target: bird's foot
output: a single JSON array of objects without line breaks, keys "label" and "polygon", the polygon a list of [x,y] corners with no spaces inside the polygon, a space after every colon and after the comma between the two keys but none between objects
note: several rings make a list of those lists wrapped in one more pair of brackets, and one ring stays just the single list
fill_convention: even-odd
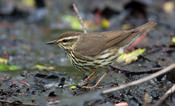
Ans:
[{"label": "bird's foot", "polygon": [[98,85],[105,76],[106,76],[107,72],[107,70],[99,79],[94,86],[81,86],[81,88],[91,89],[98,88],[103,88],[98,86]]}]

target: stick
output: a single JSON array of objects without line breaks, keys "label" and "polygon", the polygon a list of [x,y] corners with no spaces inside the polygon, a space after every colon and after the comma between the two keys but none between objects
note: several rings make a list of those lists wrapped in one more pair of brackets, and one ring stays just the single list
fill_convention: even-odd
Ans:
[{"label": "stick", "polygon": [[175,84],[161,97],[154,105],[155,106],[160,106],[163,101],[171,94],[174,92],[175,92]]},{"label": "stick", "polygon": [[87,30],[83,21],[82,17],[81,17],[79,12],[75,4],[73,4],[73,8],[80,22],[84,33],[86,34],[87,32]]},{"label": "stick", "polygon": [[140,79],[126,84],[123,84],[117,87],[112,88],[102,91],[102,94],[104,94],[116,91],[124,88],[139,84],[146,81],[150,80],[156,77],[168,72],[169,71],[175,68],[175,63],[173,64],[172,64],[169,66],[155,73]]}]

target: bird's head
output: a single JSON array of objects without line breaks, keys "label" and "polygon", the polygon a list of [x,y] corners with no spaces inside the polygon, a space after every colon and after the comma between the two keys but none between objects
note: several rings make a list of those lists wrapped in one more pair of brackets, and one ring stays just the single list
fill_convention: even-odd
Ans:
[{"label": "bird's head", "polygon": [[54,44],[60,46],[58,47],[62,47],[66,50],[70,50],[69,51],[74,49],[75,45],[77,42],[82,33],[80,32],[68,32],[61,34],[57,39],[46,43],[49,44]]}]

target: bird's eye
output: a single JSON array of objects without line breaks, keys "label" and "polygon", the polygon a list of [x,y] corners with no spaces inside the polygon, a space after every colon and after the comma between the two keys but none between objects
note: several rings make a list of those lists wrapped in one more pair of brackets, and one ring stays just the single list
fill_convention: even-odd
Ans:
[{"label": "bird's eye", "polygon": [[66,42],[71,42],[75,40],[76,39],[65,39],[61,41],[65,43]]},{"label": "bird's eye", "polygon": [[68,42],[69,40],[68,39],[64,39],[64,40],[61,41],[63,42]]}]

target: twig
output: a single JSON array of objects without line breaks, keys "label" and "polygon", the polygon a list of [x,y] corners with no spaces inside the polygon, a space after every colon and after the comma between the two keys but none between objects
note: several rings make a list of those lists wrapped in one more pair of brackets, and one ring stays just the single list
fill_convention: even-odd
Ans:
[{"label": "twig", "polygon": [[135,46],[142,42],[145,37],[147,34],[147,32],[143,32],[145,33],[141,34],[141,36],[136,39],[137,40],[133,42],[128,48],[128,50],[133,50],[135,48],[133,47],[137,47]]},{"label": "twig", "polygon": [[175,92],[175,84],[161,97],[154,105],[155,106],[160,106],[163,101],[171,94],[174,92]]},{"label": "twig", "polygon": [[73,4],[73,8],[80,22],[84,33],[86,34],[87,32],[87,30],[83,21],[82,17],[81,17],[79,12],[75,4]]},{"label": "twig", "polygon": [[164,68],[160,67],[151,68],[148,70],[143,70],[139,72],[135,72],[124,69],[117,67],[115,67],[111,65],[110,66],[112,69],[112,71],[120,73],[123,73],[128,76],[131,75],[136,75],[147,74],[151,74],[161,70],[162,69]]},{"label": "twig", "polygon": [[112,88],[102,91],[102,94],[104,94],[119,90],[124,88],[139,84],[146,81],[150,80],[156,77],[168,72],[169,71],[175,68],[175,63],[173,64],[172,64],[169,66],[155,73],[140,79],[126,84],[121,85],[117,87]]}]

